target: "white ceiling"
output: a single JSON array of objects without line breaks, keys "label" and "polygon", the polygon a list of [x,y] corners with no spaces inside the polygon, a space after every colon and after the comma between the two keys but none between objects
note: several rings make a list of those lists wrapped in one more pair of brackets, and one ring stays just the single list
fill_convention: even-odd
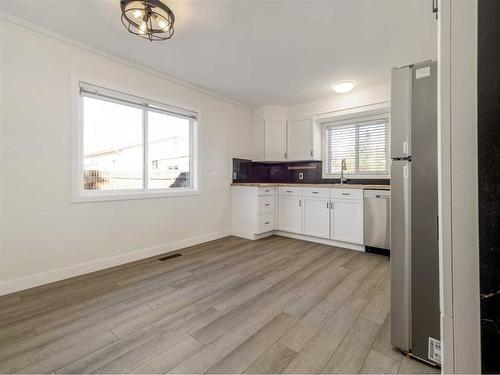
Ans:
[{"label": "white ceiling", "polygon": [[0,10],[97,48],[144,65],[251,106],[263,104],[289,104],[332,95],[331,83],[342,80],[356,80],[357,88],[389,83],[391,67],[436,57],[437,21],[432,13],[430,0],[163,0],[174,11],[176,18],[174,37],[168,41],[152,43],[128,33],[121,24],[119,0],[0,0]]}]

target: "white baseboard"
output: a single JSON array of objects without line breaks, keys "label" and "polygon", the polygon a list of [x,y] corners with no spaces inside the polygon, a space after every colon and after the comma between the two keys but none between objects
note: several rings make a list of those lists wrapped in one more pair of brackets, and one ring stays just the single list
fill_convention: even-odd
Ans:
[{"label": "white baseboard", "polygon": [[168,243],[115,256],[75,265],[68,267],[6,281],[0,283],[0,296],[46,284],[89,273],[105,269],[143,259],[170,252],[176,251],[180,249],[225,237],[231,235],[231,231],[221,231],[174,242]]},{"label": "white baseboard", "polygon": [[233,231],[232,233],[234,236],[241,237],[246,239],[255,240],[272,235],[277,235],[297,239],[318,243],[339,247],[345,248],[358,251],[365,251],[365,246],[357,244],[338,241],[329,239],[310,236],[287,232],[276,230],[257,235],[251,232],[237,231]]},{"label": "white baseboard", "polygon": [[274,234],[286,237],[303,240],[333,246],[345,248],[358,251],[365,251],[365,247],[362,245],[352,243],[344,242],[323,238],[315,237],[304,235],[286,232],[276,230]]},{"label": "white baseboard", "polygon": [[255,240],[255,234],[251,232],[249,232],[238,230],[233,230],[231,234],[238,237],[251,240]]}]

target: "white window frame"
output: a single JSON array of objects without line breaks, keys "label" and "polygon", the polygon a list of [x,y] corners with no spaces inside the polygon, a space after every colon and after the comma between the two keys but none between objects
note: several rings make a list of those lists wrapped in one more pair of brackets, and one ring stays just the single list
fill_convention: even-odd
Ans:
[{"label": "white window frame", "polygon": [[387,107],[381,107],[380,109],[372,110],[350,111],[346,114],[332,115],[324,115],[320,118],[316,118],[315,121],[320,124],[321,128],[322,159],[323,165],[322,177],[326,179],[332,179],[340,178],[340,174],[336,173],[329,173],[328,146],[327,128],[334,126],[340,126],[358,123],[380,120],[382,119],[387,120],[388,131],[387,140],[387,147],[386,156],[388,163],[387,174],[361,174],[357,173],[351,174],[344,174],[345,178],[364,179],[390,179],[390,109]]},{"label": "white window frame", "polygon": [[[72,77],[73,126],[72,191],[71,201],[75,203],[140,199],[175,197],[200,195],[198,180],[198,126],[200,119],[199,111],[179,105],[167,105],[158,100],[145,99],[146,95],[132,94],[127,90],[106,84],[95,84],[90,81]],[[143,171],[144,187],[140,189],[106,190],[84,190],[84,177],[83,134],[84,130],[83,123],[83,97],[80,92],[83,87],[87,91],[94,87],[98,89],[99,94],[94,96],[99,99],[123,104],[123,102],[132,100],[129,105],[133,108],[135,100],[144,103],[148,107],[137,105],[138,108],[145,109],[143,113],[143,139],[144,143],[143,164]],[[190,121],[190,188],[157,189],[145,189],[148,176],[147,118],[148,111],[154,111],[184,118],[191,116]],[[85,93],[86,98],[94,95]],[[102,95],[109,96],[103,99]]]}]

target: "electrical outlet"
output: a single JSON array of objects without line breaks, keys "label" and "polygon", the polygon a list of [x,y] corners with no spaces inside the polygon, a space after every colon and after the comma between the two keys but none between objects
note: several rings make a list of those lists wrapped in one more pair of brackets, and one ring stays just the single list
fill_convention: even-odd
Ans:
[{"label": "electrical outlet", "polygon": [[299,172],[298,174],[298,178],[299,180],[303,180],[304,177],[302,172]]}]

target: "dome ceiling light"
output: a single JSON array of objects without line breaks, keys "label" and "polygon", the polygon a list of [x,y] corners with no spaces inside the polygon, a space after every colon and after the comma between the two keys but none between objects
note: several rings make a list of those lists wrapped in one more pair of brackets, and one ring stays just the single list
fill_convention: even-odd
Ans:
[{"label": "dome ceiling light", "polygon": [[355,82],[353,81],[342,81],[344,82],[339,82],[333,85],[332,84],[332,88],[335,92],[340,93],[346,93],[350,91],[354,88],[355,84]]},{"label": "dome ceiling light", "polygon": [[169,7],[159,0],[121,0],[121,9],[122,13],[121,18],[122,23],[129,32],[151,41],[160,41],[170,39],[174,33],[174,28],[175,16]]}]

